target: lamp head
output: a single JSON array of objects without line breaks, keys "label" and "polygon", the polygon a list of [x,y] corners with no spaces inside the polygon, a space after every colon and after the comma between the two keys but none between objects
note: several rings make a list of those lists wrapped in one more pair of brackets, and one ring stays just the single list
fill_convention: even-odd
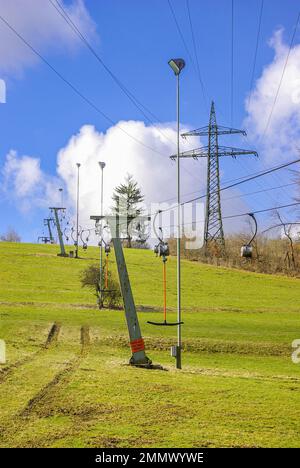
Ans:
[{"label": "lamp head", "polygon": [[100,161],[98,162],[101,169],[103,170],[104,169],[106,165],[105,162],[102,162]]},{"label": "lamp head", "polygon": [[168,64],[172,69],[174,71],[175,75],[179,75],[181,71],[185,66],[185,62],[183,59],[179,58],[175,59],[173,59],[169,60]]},{"label": "lamp head", "polygon": [[76,164],[78,168],[82,165],[80,163],[76,163]]}]

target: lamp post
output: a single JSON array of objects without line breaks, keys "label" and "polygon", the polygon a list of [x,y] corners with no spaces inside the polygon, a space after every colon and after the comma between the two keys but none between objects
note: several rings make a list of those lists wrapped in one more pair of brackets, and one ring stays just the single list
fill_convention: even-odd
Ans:
[{"label": "lamp post", "polygon": [[105,167],[105,163],[100,161],[99,160],[99,164],[101,171],[101,196],[100,200],[101,204],[101,213],[100,211],[101,216],[100,227],[100,276],[99,280],[100,292],[100,296],[99,307],[102,308],[103,304],[103,277],[102,279],[103,273],[102,275],[103,267],[103,252],[102,248],[103,238],[103,222],[102,218],[103,214],[103,171]]},{"label": "lamp post", "polygon": [[76,241],[75,258],[78,258],[78,253],[79,235],[79,170],[81,165],[80,163],[76,163],[77,167],[77,194],[76,213]]},{"label": "lamp post", "polygon": [[63,188],[59,188],[58,190],[59,190],[61,197],[61,207],[63,207]]},{"label": "lamp post", "polygon": [[177,337],[176,360],[176,368],[181,370],[181,352],[182,346],[181,323],[181,266],[180,249],[181,227],[181,213],[180,180],[180,104],[180,93],[179,95],[180,87],[180,81],[179,79],[180,73],[185,66],[185,61],[180,58],[175,59],[171,59],[168,63],[177,78],[177,323],[178,321],[177,330]]}]

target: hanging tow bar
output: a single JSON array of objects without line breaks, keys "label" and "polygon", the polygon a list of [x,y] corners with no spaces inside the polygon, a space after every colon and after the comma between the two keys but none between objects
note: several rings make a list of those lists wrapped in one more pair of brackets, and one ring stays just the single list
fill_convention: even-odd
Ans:
[{"label": "hanging tow bar", "polygon": [[109,244],[105,243],[105,252],[106,256],[105,267],[105,289],[107,292],[108,288],[108,268],[109,254],[111,250]]},{"label": "hanging tow bar", "polygon": [[[87,250],[88,246],[89,239],[91,231],[91,229],[85,229],[81,230],[80,234],[80,238],[82,242],[83,248],[83,250]],[[86,231],[88,233],[84,241],[83,236],[83,235]]]},{"label": "hanging tow bar", "polygon": [[158,212],[153,219],[153,223],[154,231],[159,241],[159,242],[154,248],[154,252],[157,256],[162,257],[163,267],[163,318],[164,318],[163,322],[159,322],[147,321],[148,324],[159,326],[177,326],[185,322],[167,322],[167,311],[166,288],[166,266],[167,258],[169,255],[169,248],[168,243],[163,240],[163,236],[162,227],[158,227],[161,233],[160,237],[156,232],[154,223]]},{"label": "hanging tow bar", "polygon": [[248,213],[248,217],[249,216],[254,220],[255,226],[255,230],[253,235],[249,242],[241,247],[241,257],[252,258],[253,250],[252,243],[256,237],[258,228],[256,219],[253,213]]}]

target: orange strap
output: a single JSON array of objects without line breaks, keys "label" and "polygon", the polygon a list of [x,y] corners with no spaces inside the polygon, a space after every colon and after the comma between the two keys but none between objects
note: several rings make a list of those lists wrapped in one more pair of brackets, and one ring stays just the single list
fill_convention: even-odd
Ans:
[{"label": "orange strap", "polygon": [[108,287],[108,255],[106,255],[106,261],[105,276],[105,289],[109,288]]},{"label": "orange strap", "polygon": [[163,296],[164,304],[163,308],[164,314],[164,321],[166,321],[167,315],[166,295],[166,260],[164,260],[163,263]]},{"label": "orange strap", "polygon": [[140,339],[136,339],[130,342],[131,349],[133,353],[145,350],[145,347],[143,338],[138,338]]}]

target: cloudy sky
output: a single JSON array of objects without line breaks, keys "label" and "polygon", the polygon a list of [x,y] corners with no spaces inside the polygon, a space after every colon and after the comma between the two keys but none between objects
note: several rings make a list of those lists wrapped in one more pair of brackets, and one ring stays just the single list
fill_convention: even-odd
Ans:
[{"label": "cloudy sky", "polygon": [[[182,129],[196,128],[207,124],[210,101],[214,99],[219,124],[247,129],[248,138],[223,137],[221,144],[254,149],[259,152],[259,159],[247,156],[221,161],[222,183],[298,158],[300,142],[300,26],[295,30],[300,5],[294,0],[264,0],[258,42],[257,37],[262,0],[233,0],[233,76],[231,72],[232,29],[231,0],[202,1],[194,0],[125,0],[64,0],[0,0],[0,102],[0,120],[1,124],[0,153],[0,199],[1,209],[0,234],[12,225],[26,241],[35,241],[43,231],[42,221],[47,215],[49,206],[60,203],[59,187],[64,187],[64,201],[71,216],[74,211],[76,192],[76,163],[80,162],[81,189],[80,210],[81,224],[89,225],[89,215],[99,212],[100,178],[99,160],[105,161],[105,207],[110,208],[113,188],[123,180],[127,173],[133,174],[145,194],[147,204],[167,200],[176,201],[176,166],[168,158],[176,149],[175,79],[166,62],[173,56],[183,56],[187,65],[182,75]],[[233,191],[225,191],[222,199],[225,215],[266,208],[293,202],[297,192],[293,174],[286,170],[240,186]],[[187,200],[205,192],[206,161],[185,160],[182,164],[182,199]],[[182,142],[182,150],[207,144],[205,140],[191,139]],[[74,31],[74,26],[97,53],[97,58]],[[261,227],[271,224],[268,214],[259,219]],[[296,213],[284,211],[285,220],[295,221]],[[227,231],[240,228],[240,222],[226,224]],[[123,92],[115,81],[121,82],[129,91]],[[68,14],[67,22],[59,2]],[[197,58],[203,86],[200,84]],[[233,104],[231,108],[231,88],[233,88]],[[133,105],[134,98],[139,100],[138,106]],[[193,37],[197,52],[196,60]]]}]

